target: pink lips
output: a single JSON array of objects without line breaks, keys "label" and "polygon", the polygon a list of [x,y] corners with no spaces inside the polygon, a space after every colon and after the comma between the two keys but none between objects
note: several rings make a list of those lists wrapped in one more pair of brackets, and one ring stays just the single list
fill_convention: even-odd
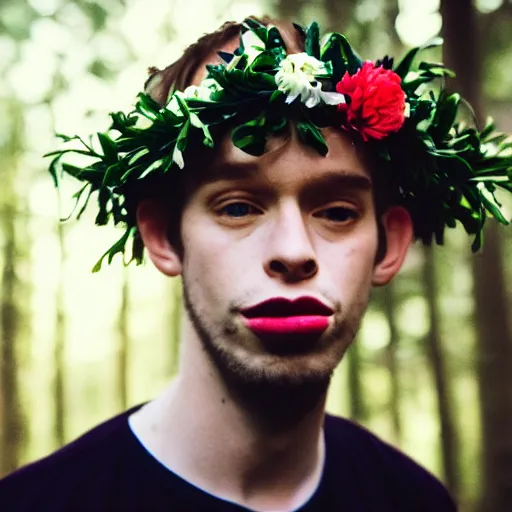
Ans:
[{"label": "pink lips", "polygon": [[292,301],[284,298],[274,298],[263,302],[242,311],[246,326],[256,334],[263,335],[319,335],[329,326],[329,318],[333,313],[332,309],[312,297],[302,297]]}]

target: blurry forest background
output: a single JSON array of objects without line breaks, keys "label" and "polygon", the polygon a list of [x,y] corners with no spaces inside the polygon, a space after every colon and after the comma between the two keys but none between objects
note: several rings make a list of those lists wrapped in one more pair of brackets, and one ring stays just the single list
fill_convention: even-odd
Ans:
[{"label": "blurry forest background", "polygon": [[[452,82],[474,106],[480,124],[488,114],[495,118],[499,129],[512,131],[512,2],[497,0],[245,0],[0,0],[0,476],[44,455],[121,410],[154,397],[176,373],[181,311],[179,281],[163,279],[149,264],[126,269],[119,260],[96,275],[90,269],[116,235],[110,228],[95,228],[90,214],[79,221],[57,222],[71,211],[74,183],[58,198],[42,155],[58,147],[54,132],[85,135],[106,128],[108,111],[129,110],[145,79],[147,66],[165,67],[190,43],[225,20],[266,13],[306,24],[317,19],[323,31],[344,31],[364,59],[403,54],[406,49],[441,34],[445,40],[445,49],[432,51],[431,59],[443,59],[459,76]],[[331,412],[354,418],[425,465],[448,485],[464,511],[512,512],[512,390],[511,259],[505,253],[511,248],[512,232],[489,222],[482,253],[472,257],[469,238],[459,229],[449,231],[446,245],[434,251],[415,246],[400,277],[390,286],[377,291],[357,341],[335,375],[328,403]]]}]

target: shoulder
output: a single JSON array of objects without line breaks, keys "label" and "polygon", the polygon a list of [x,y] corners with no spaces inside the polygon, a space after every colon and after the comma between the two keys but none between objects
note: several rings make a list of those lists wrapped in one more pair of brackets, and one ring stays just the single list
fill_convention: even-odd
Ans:
[{"label": "shoulder", "polygon": [[447,490],[436,477],[398,449],[383,441],[363,427],[351,421],[341,418],[327,415],[325,421],[325,431],[328,455],[331,466],[344,465],[344,471],[350,471],[353,479],[358,481],[362,494],[373,496],[376,502],[380,499],[387,503],[392,503],[394,511],[405,510],[447,512],[456,512],[456,507]]},{"label": "shoulder", "polygon": [[133,441],[128,424],[128,417],[134,409],[131,409],[101,424],[49,456],[21,468],[0,480],[0,510],[23,512],[37,509],[36,504],[45,504],[41,510],[78,510],[76,500],[87,496],[86,487],[94,495],[94,488],[102,487],[102,476],[108,469],[120,464],[127,456],[129,444]]}]

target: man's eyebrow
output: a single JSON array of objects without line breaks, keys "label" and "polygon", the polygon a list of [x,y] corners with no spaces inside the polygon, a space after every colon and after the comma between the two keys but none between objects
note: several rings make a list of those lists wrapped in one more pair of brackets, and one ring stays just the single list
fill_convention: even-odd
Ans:
[{"label": "man's eyebrow", "polygon": [[[348,189],[371,190],[372,186],[372,182],[370,178],[356,171],[341,169],[326,172],[319,175],[314,175],[307,178],[305,185],[313,190]],[[212,166],[204,172],[203,179],[205,183],[213,183],[217,181],[233,181],[249,179],[258,177],[258,164],[249,162],[237,163],[226,162],[220,165]]]},{"label": "man's eyebrow", "polygon": [[315,190],[330,190],[349,189],[353,190],[357,189],[362,190],[372,190],[372,182],[370,178],[364,175],[354,171],[342,170],[337,170],[335,171],[330,171],[311,179],[311,181],[308,185],[309,188]]},{"label": "man's eyebrow", "polygon": [[228,162],[209,167],[203,173],[202,178],[205,183],[211,183],[224,180],[229,181],[241,180],[254,177],[258,171],[258,166],[254,163],[237,163]]}]

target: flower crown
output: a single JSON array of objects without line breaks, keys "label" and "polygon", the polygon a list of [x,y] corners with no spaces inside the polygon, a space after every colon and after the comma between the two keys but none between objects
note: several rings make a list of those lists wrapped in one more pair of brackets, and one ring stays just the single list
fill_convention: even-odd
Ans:
[{"label": "flower crown", "polygon": [[[111,113],[112,124],[108,132],[97,134],[97,142],[59,135],[66,142],[78,139],[80,147],[54,151],[45,156],[54,156],[49,169],[57,186],[63,172],[84,183],[75,196],[79,219],[93,193],[97,193],[98,210],[96,225],[121,224],[126,228],[124,234],[100,259],[92,271],[99,270],[105,257],[110,262],[117,253],[125,254],[131,241],[131,261],[142,262],[143,250],[129,193],[152,177],[183,169],[190,154],[199,146],[211,149],[229,127],[233,144],[251,155],[262,155],[265,151],[267,138],[281,132],[293,121],[301,141],[325,155],[328,149],[320,128],[331,126],[338,127],[363,143],[377,158],[377,171],[396,191],[396,202],[406,207],[412,216],[416,237],[428,245],[434,240],[442,245],[445,226],[454,227],[458,220],[470,235],[474,235],[473,252],[480,248],[484,223],[488,214],[508,225],[495,192],[498,187],[512,193],[512,158],[507,150],[512,147],[505,134],[497,132],[490,121],[482,131],[455,121],[462,100],[457,93],[449,94],[443,88],[443,78],[453,74],[440,63],[422,62],[412,70],[412,64],[419,51],[442,43],[438,38],[427,46],[410,50],[397,66],[389,56],[375,62],[361,61],[343,34],[331,33],[321,40],[317,23],[313,22],[307,29],[294,25],[304,41],[305,53],[287,54],[286,45],[276,27],[263,25],[252,19],[246,19],[241,26],[240,46],[234,53],[218,52],[224,63],[207,66],[208,75],[199,85],[173,92],[163,108],[146,94],[140,93],[134,111]],[[90,165],[79,167],[63,161],[70,152],[92,158]]]}]

